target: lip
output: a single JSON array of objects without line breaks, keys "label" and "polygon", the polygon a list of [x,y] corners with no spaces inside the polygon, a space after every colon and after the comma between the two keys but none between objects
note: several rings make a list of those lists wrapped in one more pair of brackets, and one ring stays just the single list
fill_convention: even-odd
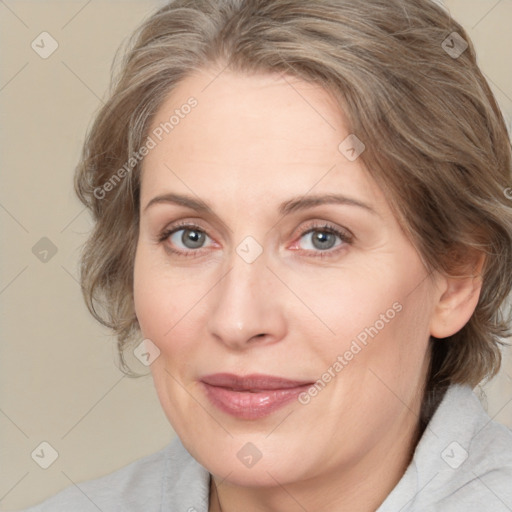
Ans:
[{"label": "lip", "polygon": [[224,412],[241,419],[260,419],[283,407],[311,386],[315,382],[289,379],[269,375],[255,374],[240,376],[228,373],[218,373],[203,377],[200,381],[206,395],[212,404]]}]

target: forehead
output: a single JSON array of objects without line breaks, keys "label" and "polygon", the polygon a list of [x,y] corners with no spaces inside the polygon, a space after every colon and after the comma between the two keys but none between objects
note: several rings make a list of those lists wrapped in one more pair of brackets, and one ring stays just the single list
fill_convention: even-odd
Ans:
[{"label": "forehead", "polygon": [[184,187],[183,180],[194,192],[248,194],[250,190],[263,190],[267,195],[273,190],[287,189],[296,194],[304,194],[315,185],[317,192],[332,192],[334,186],[339,192],[356,193],[357,188],[366,188],[366,195],[375,195],[375,185],[364,170],[361,159],[350,162],[338,147],[350,134],[343,112],[329,93],[321,87],[287,75],[254,74],[250,75],[225,71],[202,70],[187,77],[174,88],[160,107],[152,122],[150,133],[157,144],[145,158],[143,166],[142,194],[146,195],[170,186]]},{"label": "forehead", "polygon": [[[253,132],[257,135],[259,122],[264,123],[267,131],[276,129],[292,117],[301,116],[313,128],[321,126],[335,133],[340,129],[340,121],[344,122],[342,113],[329,93],[319,85],[306,82],[296,77],[283,74],[254,73],[248,74],[226,70],[205,69],[196,71],[177,83],[161,106],[154,121],[153,126],[166,119],[192,96],[197,99],[198,107],[194,109],[195,117],[209,117],[211,122],[244,121],[252,121],[256,123]],[[244,122],[244,134],[249,133],[251,125]]]}]

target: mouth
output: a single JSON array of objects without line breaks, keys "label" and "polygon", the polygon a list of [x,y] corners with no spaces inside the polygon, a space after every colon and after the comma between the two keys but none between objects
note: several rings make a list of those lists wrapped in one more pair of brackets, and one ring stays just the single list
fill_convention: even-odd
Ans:
[{"label": "mouth", "polygon": [[267,416],[288,404],[300,394],[308,389],[315,382],[299,380],[292,380],[276,376],[257,374],[242,376],[226,373],[219,373],[203,377],[200,381],[204,391],[211,403],[223,412],[241,419],[258,419]]}]

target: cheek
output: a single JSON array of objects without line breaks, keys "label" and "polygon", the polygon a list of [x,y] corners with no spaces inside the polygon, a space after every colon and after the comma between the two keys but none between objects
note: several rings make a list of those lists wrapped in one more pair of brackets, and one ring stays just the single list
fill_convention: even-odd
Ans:
[{"label": "cheek", "polygon": [[202,312],[204,305],[199,299],[204,295],[207,284],[205,280],[199,280],[190,279],[190,275],[179,270],[171,269],[166,263],[162,263],[158,257],[147,247],[142,246],[138,248],[134,264],[134,300],[135,310],[143,336],[156,344],[162,353],[175,356],[185,347],[191,348],[194,344],[190,341],[198,337],[194,332],[198,325],[197,318]]},{"label": "cheek", "polygon": [[361,358],[367,377],[366,386],[373,389],[376,397],[380,396],[383,402],[395,402],[396,407],[401,408],[401,404],[412,404],[418,391],[422,385],[425,375],[428,351],[429,331],[428,289],[419,286],[414,293],[410,293],[410,288],[404,293],[398,295],[399,299],[390,310],[385,311],[382,320],[374,321],[371,328],[367,328],[363,331],[368,334],[367,345],[361,352]]},{"label": "cheek", "polygon": [[152,263],[154,259],[150,251],[139,245],[134,262],[134,299],[135,311],[144,337],[148,338],[158,345],[160,340],[172,329],[179,305],[176,300],[176,295],[170,287],[164,272]]},{"label": "cheek", "polygon": [[320,280],[304,278],[296,287],[297,293],[306,305],[311,305],[311,309],[317,318],[317,327],[323,330],[328,338],[343,345],[353,339],[359,338],[362,342],[375,332],[375,328],[380,332],[388,327],[399,314],[401,294],[400,283],[393,279],[389,267],[386,273],[380,272],[377,267],[371,269],[337,269]]},{"label": "cheek", "polygon": [[[313,348],[327,367],[342,356],[343,373],[361,377],[371,368],[377,373],[381,371],[388,381],[399,379],[407,380],[407,376],[417,375],[423,363],[429,337],[428,330],[430,316],[428,283],[424,280],[424,270],[420,264],[414,265],[412,258],[408,268],[387,265],[375,266],[341,274],[338,278],[316,282],[303,281],[301,287],[305,303],[312,304],[322,322],[315,321],[317,328],[325,333],[323,341]],[[308,328],[310,333],[315,330],[303,322],[302,329]]]}]

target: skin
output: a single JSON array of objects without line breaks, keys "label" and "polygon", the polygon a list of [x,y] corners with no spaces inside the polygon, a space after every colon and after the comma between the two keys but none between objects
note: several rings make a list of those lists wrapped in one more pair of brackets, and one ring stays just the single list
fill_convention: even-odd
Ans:
[{"label": "skin", "polygon": [[[169,95],[153,119],[152,130],[194,95],[199,104],[145,157],[141,184],[140,229],[134,269],[135,308],[143,336],[153,341],[161,355],[150,365],[159,399],[169,421],[189,452],[212,474],[209,511],[230,511],[375,510],[399,481],[409,463],[413,451],[428,360],[428,336],[446,337],[458,331],[468,320],[476,305],[481,284],[478,278],[452,280],[427,272],[417,251],[400,228],[384,196],[358,157],[351,163],[337,147],[350,133],[342,112],[324,89],[292,77],[262,74],[248,76],[218,69],[200,71],[183,80]],[[396,302],[403,308],[306,406],[295,401],[259,420],[237,419],[217,409],[205,395],[198,380],[205,375],[220,372],[240,374],[263,373],[292,379],[317,381],[349,347],[354,337],[377,321]],[[336,192],[366,204],[371,210],[348,204],[325,204],[280,215],[278,205],[291,199]],[[200,248],[184,244],[181,230],[160,242],[159,235],[178,221],[197,225],[206,236]],[[172,192],[202,199],[211,207],[206,213],[172,203],[157,203],[145,208],[153,197]],[[312,234],[325,235],[324,223],[351,234],[351,240],[343,241],[334,234],[334,247],[326,249],[313,244]],[[252,236],[264,251],[253,263],[247,263],[235,250],[247,236]],[[249,441],[263,454],[260,460],[249,469],[238,459],[237,452]],[[169,247],[190,255],[170,253]]]}]

